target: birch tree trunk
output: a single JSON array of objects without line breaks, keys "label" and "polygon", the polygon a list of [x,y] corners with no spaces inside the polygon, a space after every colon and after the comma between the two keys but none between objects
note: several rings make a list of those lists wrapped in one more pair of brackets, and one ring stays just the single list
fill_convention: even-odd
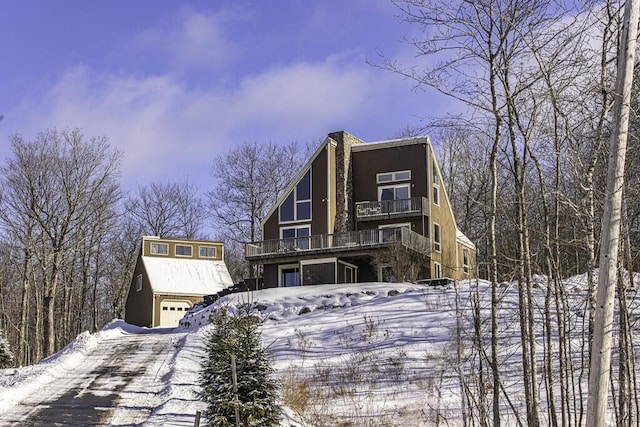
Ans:
[{"label": "birch tree trunk", "polygon": [[618,55],[618,69],[616,79],[616,90],[614,94],[614,131],[612,135],[608,166],[607,181],[601,237],[598,286],[597,290],[593,340],[591,355],[587,409],[587,427],[599,427],[605,424],[607,413],[607,400],[610,375],[613,309],[618,270],[618,255],[621,219],[621,211],[627,138],[629,122],[631,93],[635,56],[640,0],[626,0],[620,51]]}]

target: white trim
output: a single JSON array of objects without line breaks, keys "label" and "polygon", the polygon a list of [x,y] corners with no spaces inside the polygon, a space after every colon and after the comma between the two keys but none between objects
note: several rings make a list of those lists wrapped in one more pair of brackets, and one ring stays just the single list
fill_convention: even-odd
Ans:
[{"label": "white trim", "polygon": [[[435,222],[433,222],[433,233],[432,238],[434,250],[439,253],[441,253],[442,245],[442,228],[440,224]],[[436,226],[437,226],[439,230],[438,237],[439,241],[436,241],[436,231],[435,233]],[[437,249],[436,247],[437,244]]]},{"label": "white trim", "polygon": [[410,223],[396,223],[398,224],[393,223],[395,224],[390,224],[378,225],[378,229],[395,228],[405,227],[410,229],[412,228],[412,224]]},{"label": "white trim", "polygon": [[417,137],[407,138],[380,141],[368,142],[364,144],[360,144],[352,146],[352,151],[365,151],[381,149],[386,148],[391,148],[400,146],[420,144],[424,144],[431,145],[431,143],[428,136],[421,136]]},{"label": "white trim", "polygon": [[335,258],[321,258],[317,259],[303,260],[299,261],[299,265],[301,266],[308,265],[320,264],[334,262],[338,262],[337,258],[333,257]]}]

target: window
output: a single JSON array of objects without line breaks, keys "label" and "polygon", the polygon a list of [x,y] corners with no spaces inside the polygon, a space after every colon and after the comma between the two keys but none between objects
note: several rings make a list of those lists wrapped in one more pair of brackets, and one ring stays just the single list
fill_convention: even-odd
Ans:
[{"label": "window", "polygon": [[384,186],[378,187],[378,197],[379,201],[394,200],[410,199],[410,189],[409,184],[401,184],[403,185]]},{"label": "window", "polygon": [[310,228],[309,224],[304,226],[292,227],[281,228],[281,239],[287,239],[284,243],[287,249],[291,250],[302,249],[310,249],[309,239],[310,233]]},{"label": "window", "polygon": [[406,171],[401,171],[384,173],[380,173],[376,174],[376,180],[378,184],[388,183],[393,182],[409,180],[411,179],[411,170],[404,170]]},{"label": "window", "polygon": [[199,249],[199,256],[202,258],[215,258],[217,255],[217,251],[215,247],[200,246]]},{"label": "window", "polygon": [[180,256],[191,257],[192,255],[192,246],[190,245],[176,245],[175,248],[175,254],[176,256]]},{"label": "window", "polygon": [[151,243],[150,248],[150,250],[151,254],[162,255],[168,255],[168,244],[164,243]]},{"label": "window", "polygon": [[433,178],[433,203],[438,206],[439,206],[439,176],[437,170],[437,166],[435,162],[435,160],[432,164]]},{"label": "window", "polygon": [[463,249],[463,270],[465,274],[469,274],[470,269],[469,260],[469,253],[468,249]]},{"label": "window", "polygon": [[394,224],[382,225],[378,227],[380,235],[380,242],[396,242],[401,240],[401,228],[405,228],[411,230],[411,223],[403,223],[401,224]]},{"label": "window", "polygon": [[434,250],[438,252],[442,251],[441,250],[441,228],[439,224],[435,223],[434,224],[434,231],[433,236]]},{"label": "window", "polygon": [[441,264],[436,262],[434,262],[434,269],[432,277],[433,279],[440,278],[442,273],[441,270]]},{"label": "window", "polygon": [[295,187],[280,206],[280,222],[286,222],[306,220],[311,219],[311,170],[308,170]]},{"label": "window", "polygon": [[136,276],[136,292],[140,292],[142,290],[143,284],[143,278],[142,274],[140,274]]}]

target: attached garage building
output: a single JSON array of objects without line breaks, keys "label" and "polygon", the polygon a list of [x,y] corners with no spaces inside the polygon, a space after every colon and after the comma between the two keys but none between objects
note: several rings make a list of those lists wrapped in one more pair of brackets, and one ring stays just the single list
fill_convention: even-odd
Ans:
[{"label": "attached garage building", "polygon": [[147,327],[175,327],[186,312],[196,303],[201,301],[205,295],[213,294],[234,284],[224,262],[223,255],[224,248],[222,242],[184,240],[180,239],[160,239],[156,237],[142,237],[140,252],[129,290],[125,311],[125,321],[131,324]]}]

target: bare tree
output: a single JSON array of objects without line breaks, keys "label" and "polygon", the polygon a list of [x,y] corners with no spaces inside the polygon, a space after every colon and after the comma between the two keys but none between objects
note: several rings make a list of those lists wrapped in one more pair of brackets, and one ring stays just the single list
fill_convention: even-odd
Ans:
[{"label": "bare tree", "polygon": [[608,389],[610,377],[611,343],[614,299],[617,282],[619,238],[621,226],[622,198],[624,186],[624,173],[630,110],[630,105],[638,28],[638,17],[640,9],[640,0],[627,0],[625,7],[621,45],[618,57],[614,111],[614,132],[612,133],[608,166],[606,194],[601,237],[598,287],[597,291],[593,341],[591,352],[592,356],[589,377],[589,393],[587,405],[587,427],[595,427],[604,425],[606,418]]},{"label": "bare tree", "polygon": [[187,180],[180,182],[152,183],[147,186],[139,186],[136,194],[128,199],[126,206],[128,212],[139,225],[143,232],[160,237],[169,237],[198,238],[202,235],[206,216],[202,200],[196,186]]},{"label": "bare tree", "polygon": [[[13,156],[1,170],[2,181],[6,183],[1,216],[4,228],[15,236],[18,230],[9,224],[12,219],[26,226],[18,242],[24,243],[20,252],[24,254],[23,291],[28,294],[32,288],[36,299],[36,331],[42,331],[43,354],[51,354],[57,349],[56,332],[56,299],[62,279],[62,273],[75,249],[86,240],[83,232],[88,222],[95,219],[94,213],[119,201],[119,188],[116,179],[119,172],[120,154],[109,147],[106,137],[91,138],[88,142],[78,129],[59,132],[54,130],[41,133],[32,141],[27,141],[18,135],[12,137]],[[30,307],[26,306],[21,311],[28,312]]]},{"label": "bare tree", "polygon": [[301,162],[300,150],[297,143],[293,142],[281,145],[271,142],[263,144],[254,142],[240,145],[217,157],[213,161],[212,174],[215,181],[215,187],[207,193],[215,225],[228,231],[227,237],[240,244],[261,239],[260,223],[299,169]]}]

